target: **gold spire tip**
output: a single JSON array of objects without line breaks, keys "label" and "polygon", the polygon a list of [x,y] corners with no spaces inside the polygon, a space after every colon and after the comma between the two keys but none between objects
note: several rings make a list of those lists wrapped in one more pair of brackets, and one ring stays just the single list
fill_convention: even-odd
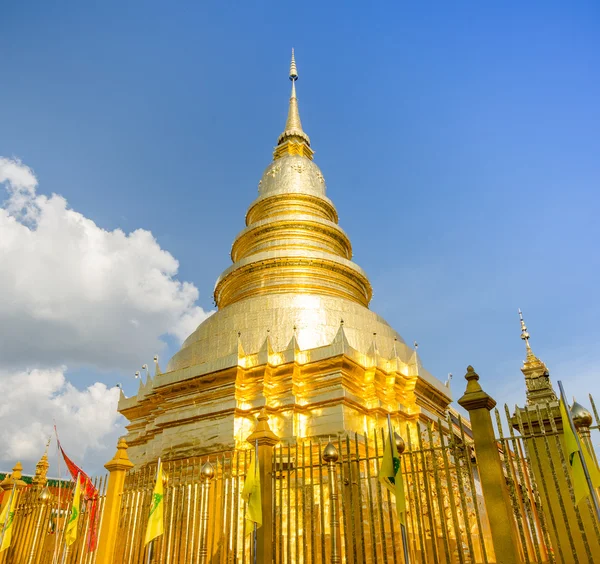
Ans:
[{"label": "gold spire tip", "polygon": [[521,331],[521,339],[525,341],[526,347],[529,352],[531,349],[529,342],[530,335],[527,331],[527,328],[524,321],[522,312],[519,307],[518,311],[520,319]]},{"label": "gold spire tip", "polygon": [[292,48],[291,60],[289,77],[291,81],[295,82],[298,78],[297,68],[296,65],[294,52],[294,48]]}]

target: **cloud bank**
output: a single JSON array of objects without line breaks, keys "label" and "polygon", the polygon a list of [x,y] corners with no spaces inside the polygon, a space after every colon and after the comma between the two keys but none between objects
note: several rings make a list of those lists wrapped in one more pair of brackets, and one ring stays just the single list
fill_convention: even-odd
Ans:
[{"label": "cloud bank", "polygon": [[6,188],[6,196],[0,208],[0,383],[4,391],[0,403],[0,462],[18,459],[38,460],[53,417],[66,423],[60,426],[68,433],[63,442],[82,448],[99,448],[103,439],[121,425],[116,409],[118,391],[98,382],[81,389],[67,379],[67,367],[87,366],[102,370],[130,370],[165,347],[160,335],[169,334],[182,341],[210,314],[197,306],[198,290],[192,283],[177,281],[178,261],[160,246],[150,231],[139,229],[127,234],[118,228],[109,232],[68,206],[67,201],[59,195],[44,196],[37,193],[37,178],[30,168],[18,160],[0,157],[0,187]]}]

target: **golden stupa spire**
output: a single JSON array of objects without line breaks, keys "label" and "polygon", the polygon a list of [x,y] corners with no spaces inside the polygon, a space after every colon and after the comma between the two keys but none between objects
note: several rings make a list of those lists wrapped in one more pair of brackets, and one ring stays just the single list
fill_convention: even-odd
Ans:
[{"label": "golden stupa spire", "polygon": [[297,68],[295,58],[294,49],[292,49],[289,77],[292,83],[291,93],[287,118],[284,131],[278,138],[278,144],[274,152],[274,160],[289,154],[304,156],[312,160],[313,152],[310,148],[310,139],[307,134],[303,131],[299,111],[295,84],[298,78]]},{"label": "golden stupa spire", "polygon": [[521,331],[521,339],[525,342],[526,348],[526,361],[536,360],[536,358],[532,351],[529,341],[530,336],[528,332],[527,333],[527,328],[525,324],[522,312],[519,307],[518,311],[520,319]]},{"label": "golden stupa spire", "polygon": [[521,328],[521,339],[525,341],[526,349],[526,358],[521,369],[526,379],[527,404],[544,403],[557,400],[556,396],[551,384],[548,370],[546,366],[533,352],[529,343],[530,336],[524,321],[522,311],[518,309]]}]

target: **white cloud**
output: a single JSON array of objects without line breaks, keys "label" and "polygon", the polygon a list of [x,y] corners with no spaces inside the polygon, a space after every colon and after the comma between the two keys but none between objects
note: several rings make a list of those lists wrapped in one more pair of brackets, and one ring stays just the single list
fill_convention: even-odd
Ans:
[{"label": "white cloud", "polygon": [[161,334],[169,333],[182,340],[209,314],[195,304],[199,293],[193,284],[176,280],[179,263],[172,255],[160,247],[150,231],[139,229],[127,234],[118,229],[107,231],[69,207],[65,198],[55,194],[49,197],[36,194],[37,180],[31,169],[17,160],[0,158],[0,180],[7,187],[8,197],[0,209],[0,357],[3,366],[13,367],[88,364],[103,368],[129,369],[162,349]]},{"label": "white cloud", "polygon": [[[123,433],[123,418],[117,413],[118,388],[107,388],[105,384],[97,382],[79,391],[65,376],[65,367],[38,369],[9,372],[0,371],[0,387],[4,391],[0,405],[0,460],[3,466],[11,466],[18,460],[23,462],[26,470],[32,471],[33,465],[40,457],[47,439],[54,435],[53,424],[55,420],[61,441],[67,453],[78,463],[85,463],[86,469],[99,470],[112,454],[118,436]],[[55,456],[50,458],[55,473]]]},{"label": "white cloud", "polygon": [[127,234],[118,229],[107,231],[70,207],[61,195],[46,196],[37,194],[37,179],[32,170],[18,160],[0,157],[0,193],[5,187],[6,197],[0,207],[0,390],[0,466],[5,470],[20,459],[29,472],[42,453],[55,419],[67,454],[91,472],[98,472],[114,452],[117,437],[123,433],[124,420],[117,412],[118,390],[99,382],[82,386],[80,375],[67,377],[67,367],[88,366],[101,370],[131,370],[150,359],[165,346],[160,336],[168,333],[181,340],[188,336],[209,314],[197,305],[198,291],[193,284],[176,280],[179,264],[171,254],[163,250],[149,231],[140,229]]}]

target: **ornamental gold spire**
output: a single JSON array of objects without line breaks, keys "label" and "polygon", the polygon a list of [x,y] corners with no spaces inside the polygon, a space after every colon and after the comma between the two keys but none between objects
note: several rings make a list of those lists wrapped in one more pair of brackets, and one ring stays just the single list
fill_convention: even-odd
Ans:
[{"label": "ornamental gold spire", "polygon": [[32,480],[33,487],[41,490],[46,485],[47,481],[47,474],[49,466],[48,457],[48,450],[50,443],[51,439],[49,438],[46,444],[46,447],[43,455],[38,462],[36,466],[35,474]]},{"label": "ornamental gold spire", "polygon": [[274,152],[274,160],[282,157],[286,155],[297,155],[304,156],[312,160],[314,153],[310,147],[310,139],[307,134],[303,131],[299,111],[295,83],[298,78],[298,74],[295,59],[294,49],[292,49],[289,77],[292,83],[291,95],[289,103],[288,114],[284,131],[278,138],[278,144]]},{"label": "ornamental gold spire", "polygon": [[550,382],[549,372],[546,366],[533,352],[529,342],[530,336],[524,321],[522,311],[518,310],[520,320],[521,330],[521,339],[525,342],[526,348],[526,358],[523,362],[523,366],[521,370],[525,376],[526,386],[527,404],[545,403],[558,400]]},{"label": "ornamental gold spire", "polygon": [[527,361],[536,360],[536,358],[532,351],[529,341],[530,337],[529,333],[527,332],[527,328],[525,324],[522,312],[519,307],[518,313],[519,313],[521,329],[521,339],[525,342],[526,348],[526,355]]}]

